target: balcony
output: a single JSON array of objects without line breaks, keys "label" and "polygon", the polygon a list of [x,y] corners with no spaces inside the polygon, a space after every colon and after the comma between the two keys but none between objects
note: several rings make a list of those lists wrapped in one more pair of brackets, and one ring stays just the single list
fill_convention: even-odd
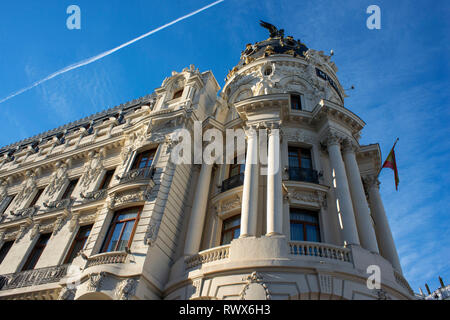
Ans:
[{"label": "balcony", "polygon": [[346,248],[331,245],[317,242],[289,242],[290,252],[291,255],[296,255],[305,256],[316,257],[333,260],[337,260],[347,262],[352,262],[351,250]]},{"label": "balcony", "polygon": [[124,174],[123,176],[119,177],[120,183],[121,184],[133,182],[141,180],[147,180],[152,178],[156,169],[153,167],[145,167],[147,168],[142,168],[131,170]]},{"label": "balcony", "polygon": [[117,251],[115,252],[110,252],[102,253],[89,257],[87,261],[86,268],[88,268],[94,266],[108,264],[114,264],[125,263],[128,255],[125,251]]},{"label": "balcony", "polygon": [[243,185],[244,181],[244,173],[240,173],[239,175],[236,175],[229,178],[223,181],[221,189],[221,192],[225,192],[226,191],[242,185]]},{"label": "balcony", "polygon": [[199,252],[198,254],[190,257],[185,260],[186,270],[192,269],[198,266],[208,263],[221,260],[226,260],[229,256],[229,251],[230,245],[225,245],[223,246],[217,247]]},{"label": "balcony", "polygon": [[69,265],[67,263],[66,265],[56,266],[24,271],[11,274],[1,275],[0,278],[0,290],[7,290],[26,287],[34,286],[56,282],[63,278],[67,273]]},{"label": "balcony", "polygon": [[289,174],[289,180],[294,181],[298,181],[314,183],[319,184],[318,173],[316,170],[311,169],[307,168],[294,167],[290,167],[288,168]]}]

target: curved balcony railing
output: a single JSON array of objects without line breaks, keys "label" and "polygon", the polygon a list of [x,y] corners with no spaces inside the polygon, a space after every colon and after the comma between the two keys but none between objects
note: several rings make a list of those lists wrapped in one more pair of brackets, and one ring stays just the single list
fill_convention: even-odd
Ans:
[{"label": "curved balcony railing", "polygon": [[315,170],[307,168],[294,167],[290,167],[288,168],[289,174],[289,180],[296,181],[309,182],[318,184],[319,182],[318,176],[318,172]]},{"label": "curved balcony railing", "polygon": [[294,255],[309,256],[318,257],[326,259],[337,260],[347,262],[352,262],[351,250],[350,249],[317,242],[289,242],[290,254]]},{"label": "curved balcony railing", "polygon": [[114,264],[125,263],[128,255],[125,251],[115,251],[113,252],[108,252],[95,255],[88,258],[86,268],[98,265],[110,264]]},{"label": "curved balcony railing", "polygon": [[122,176],[117,178],[120,180],[120,183],[126,183],[141,180],[151,179],[154,175],[155,169],[154,167],[145,167],[147,168],[142,168],[131,170],[126,173]]},{"label": "curved balcony railing", "polygon": [[244,181],[244,173],[239,173],[241,174],[237,175],[231,177],[227,179],[222,182],[221,192],[225,192],[226,191],[242,185],[243,185]]},{"label": "curved balcony railing", "polygon": [[25,287],[34,286],[50,283],[57,282],[65,276],[67,272],[69,266],[67,263],[66,265],[47,267],[33,270],[29,270],[0,276],[0,290],[7,290]]},{"label": "curved balcony railing", "polygon": [[185,261],[186,269],[191,269],[203,264],[215,261],[226,259],[229,257],[229,251],[230,245],[225,245],[223,246],[217,247],[200,252],[197,254],[187,258]]}]

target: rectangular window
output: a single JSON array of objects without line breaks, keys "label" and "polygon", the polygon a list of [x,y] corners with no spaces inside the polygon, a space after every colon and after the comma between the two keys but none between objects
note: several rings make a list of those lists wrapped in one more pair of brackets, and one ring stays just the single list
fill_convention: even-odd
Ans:
[{"label": "rectangular window", "polygon": [[132,207],[134,208],[129,208],[116,212],[110,227],[101,252],[122,251],[127,247],[130,247],[141,211],[143,207]]},{"label": "rectangular window", "polygon": [[110,170],[109,170],[106,172],[101,184],[99,190],[106,189],[108,188],[111,182],[115,172],[115,168]]},{"label": "rectangular window", "polygon": [[136,155],[136,156],[132,169],[137,169],[150,167],[152,164],[156,150],[157,149],[151,149],[153,150],[148,150],[140,153]]},{"label": "rectangular window", "polygon": [[222,232],[221,241],[221,245],[225,245],[230,243],[233,239],[239,238],[240,234],[240,215],[237,215],[223,221]]},{"label": "rectangular window", "polygon": [[173,99],[176,99],[182,97],[183,91],[185,90],[181,89],[177,91],[176,91],[173,96]]},{"label": "rectangular window", "polygon": [[45,188],[39,188],[37,192],[33,199],[29,205],[29,209],[30,208],[36,205],[37,202],[41,196]]},{"label": "rectangular window", "polygon": [[1,264],[11,248],[14,242],[15,241],[8,241],[7,243],[6,241],[0,249],[0,264]]},{"label": "rectangular window", "polygon": [[64,193],[61,199],[69,199],[71,197],[74,190],[77,184],[79,179],[77,178],[78,179],[71,180]]},{"label": "rectangular window", "polygon": [[301,100],[301,96],[296,94],[291,94],[290,99],[291,97],[291,109],[294,110],[302,110]]},{"label": "rectangular window", "polygon": [[318,217],[316,212],[294,208],[290,210],[290,232],[292,241],[301,241],[320,242],[320,234]]},{"label": "rectangular window", "polygon": [[7,196],[0,205],[0,214],[2,214],[6,212],[8,208],[11,204],[16,196],[17,195],[9,195],[11,196]]},{"label": "rectangular window", "polygon": [[288,148],[289,158],[289,167],[298,168],[312,169],[312,165],[311,150],[306,148],[294,147],[290,147]]},{"label": "rectangular window", "polygon": [[44,234],[40,236],[34,247],[27,260],[22,269],[22,271],[31,270],[35,267],[51,236],[51,233],[47,233],[49,234]]},{"label": "rectangular window", "polygon": [[88,225],[84,226],[81,226],[75,238],[71,247],[65,260],[65,264],[67,264],[71,263],[78,254],[84,247],[89,236],[93,225]]}]

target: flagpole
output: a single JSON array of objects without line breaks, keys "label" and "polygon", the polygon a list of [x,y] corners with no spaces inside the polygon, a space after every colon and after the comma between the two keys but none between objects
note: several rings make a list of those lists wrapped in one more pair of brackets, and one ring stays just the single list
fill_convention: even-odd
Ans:
[{"label": "flagpole", "polygon": [[[394,143],[393,147],[391,149],[389,154],[388,155],[390,154],[395,147],[397,143],[399,140],[398,136],[396,140]],[[383,163],[380,168],[378,172],[377,177],[377,179],[379,175],[382,169],[383,169],[384,163]]]}]

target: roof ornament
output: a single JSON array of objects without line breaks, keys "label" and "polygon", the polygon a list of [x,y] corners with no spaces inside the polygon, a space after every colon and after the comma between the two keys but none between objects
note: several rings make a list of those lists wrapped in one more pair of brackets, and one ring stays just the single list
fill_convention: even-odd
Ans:
[{"label": "roof ornament", "polygon": [[275,38],[279,37],[280,38],[284,38],[284,29],[280,29],[280,31],[278,28],[271,24],[260,20],[260,25],[264,28],[268,30],[270,34],[270,38]]}]

